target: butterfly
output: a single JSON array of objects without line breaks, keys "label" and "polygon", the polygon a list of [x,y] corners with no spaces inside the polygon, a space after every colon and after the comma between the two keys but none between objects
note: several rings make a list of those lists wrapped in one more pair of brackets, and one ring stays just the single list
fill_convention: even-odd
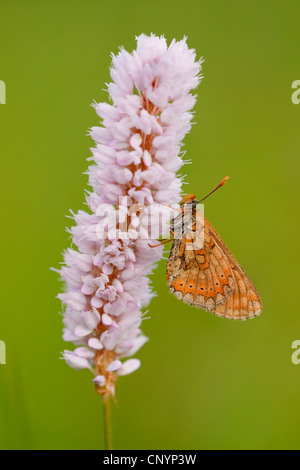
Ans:
[{"label": "butterfly", "polygon": [[[173,221],[171,233],[175,234],[181,231],[181,236],[174,237],[167,266],[167,279],[170,292],[185,303],[210,312],[223,318],[244,320],[258,316],[262,310],[262,303],[259,295],[254,285],[228,248],[220,236],[206,218],[197,211],[197,204],[201,201],[197,201],[195,195],[189,195],[182,199],[180,213]],[[203,200],[224,184],[229,177],[225,177],[221,182],[209,195],[202,199]]]}]

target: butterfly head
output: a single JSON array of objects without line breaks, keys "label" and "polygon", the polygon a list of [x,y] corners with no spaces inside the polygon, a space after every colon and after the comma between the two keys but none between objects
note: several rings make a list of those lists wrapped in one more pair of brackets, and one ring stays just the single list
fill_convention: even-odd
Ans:
[{"label": "butterfly head", "polygon": [[196,200],[196,195],[194,194],[189,194],[185,196],[184,196],[180,204],[182,206],[189,203],[197,201]]}]

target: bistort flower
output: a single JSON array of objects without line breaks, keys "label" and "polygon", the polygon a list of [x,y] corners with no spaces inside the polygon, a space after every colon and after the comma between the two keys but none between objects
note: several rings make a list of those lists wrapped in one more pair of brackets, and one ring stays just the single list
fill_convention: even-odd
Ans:
[{"label": "bistort flower", "polygon": [[76,369],[90,369],[94,375],[93,381],[99,394],[106,397],[115,395],[115,382],[118,376],[129,374],[140,367],[140,360],[132,357],[147,340],[140,330],[144,310],[153,296],[148,277],[163,253],[162,246],[151,248],[152,240],[166,233],[172,205],[179,203],[182,180],[175,175],[182,165],[181,141],[191,127],[192,110],[196,98],[190,92],[198,85],[200,78],[201,61],[196,61],[195,52],[187,47],[185,38],[177,42],[173,40],[168,47],[164,37],[140,35],[137,39],[137,49],[130,53],[123,49],[112,60],[111,75],[112,81],[108,86],[108,92],[112,103],[95,104],[95,109],[101,120],[101,126],[92,128],[90,134],[96,143],[92,151],[94,164],[88,168],[89,183],[93,190],[86,197],[90,212],[80,211],[74,215],[75,224],[70,230],[75,248],[69,248],[64,255],[65,266],[60,269],[60,274],[66,285],[66,291],[58,296],[65,305],[63,339],[76,345],[75,351],[64,351],[63,357],[70,366]]}]

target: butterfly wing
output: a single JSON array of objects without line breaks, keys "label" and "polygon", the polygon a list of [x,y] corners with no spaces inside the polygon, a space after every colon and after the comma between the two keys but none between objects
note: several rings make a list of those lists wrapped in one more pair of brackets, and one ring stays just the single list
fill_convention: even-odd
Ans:
[{"label": "butterfly wing", "polygon": [[204,224],[199,224],[201,231],[197,230],[195,240],[191,241],[188,236],[174,240],[167,267],[167,278],[170,291],[179,299],[189,304],[227,318],[236,319],[245,319],[257,316],[262,310],[261,300],[252,282],[236,260],[212,225],[204,218]]}]

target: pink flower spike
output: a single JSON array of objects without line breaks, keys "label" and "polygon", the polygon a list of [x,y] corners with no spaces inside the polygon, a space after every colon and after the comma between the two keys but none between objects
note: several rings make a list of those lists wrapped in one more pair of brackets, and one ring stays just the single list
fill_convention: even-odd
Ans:
[{"label": "pink flower spike", "polygon": [[76,370],[85,369],[90,369],[90,365],[87,359],[77,356],[74,352],[70,351],[64,351],[63,356],[63,357],[68,365]]},{"label": "pink flower spike", "polygon": [[110,316],[108,314],[104,313],[102,316],[102,323],[107,326],[112,324],[112,320]]},{"label": "pink flower spike", "polygon": [[97,350],[99,350],[103,349],[103,345],[102,344],[99,340],[98,338],[93,337],[88,340],[88,344],[90,348]]},{"label": "pink flower spike", "polygon": [[95,353],[88,348],[84,347],[79,347],[75,349],[74,352],[78,357],[89,359],[93,358],[95,355]]},{"label": "pink flower spike", "polygon": [[196,60],[195,52],[187,47],[186,38],[178,41],[173,40],[168,47],[165,37],[141,34],[137,39],[137,49],[130,53],[123,49],[113,58],[110,73],[112,82],[108,84],[110,103],[98,103],[93,106],[102,122],[92,127],[89,133],[96,145],[91,149],[93,162],[88,170],[90,192],[86,197],[88,210],[73,214],[75,223],[70,231],[75,249],[69,248],[64,254],[65,265],[59,272],[66,286],[65,292],[58,295],[64,306],[64,339],[77,345],[75,351],[65,351],[63,356],[68,365],[76,369],[92,369],[96,390],[102,397],[115,396],[115,380],[120,376],[130,374],[140,367],[139,359],[128,359],[122,365],[121,360],[137,353],[147,340],[140,330],[144,310],[154,295],[150,285],[149,275],[163,255],[163,247],[150,248],[149,241],[161,238],[169,231],[170,221],[178,213],[169,207],[180,203],[182,179],[176,176],[176,172],[183,165],[181,148],[182,140],[191,127],[192,112],[196,99],[192,92],[200,81],[201,62]]},{"label": "pink flower spike", "polygon": [[140,360],[136,359],[130,359],[126,361],[125,361],[122,366],[118,371],[118,374],[121,375],[127,375],[135,371],[139,368],[141,364]]},{"label": "pink flower spike", "polygon": [[122,367],[122,362],[118,360],[116,360],[112,362],[107,366],[106,370],[112,372],[112,371],[116,371]]},{"label": "pink flower spike", "polygon": [[106,379],[104,375],[100,375],[96,376],[93,380],[94,384],[100,387],[103,387],[105,383]]}]

